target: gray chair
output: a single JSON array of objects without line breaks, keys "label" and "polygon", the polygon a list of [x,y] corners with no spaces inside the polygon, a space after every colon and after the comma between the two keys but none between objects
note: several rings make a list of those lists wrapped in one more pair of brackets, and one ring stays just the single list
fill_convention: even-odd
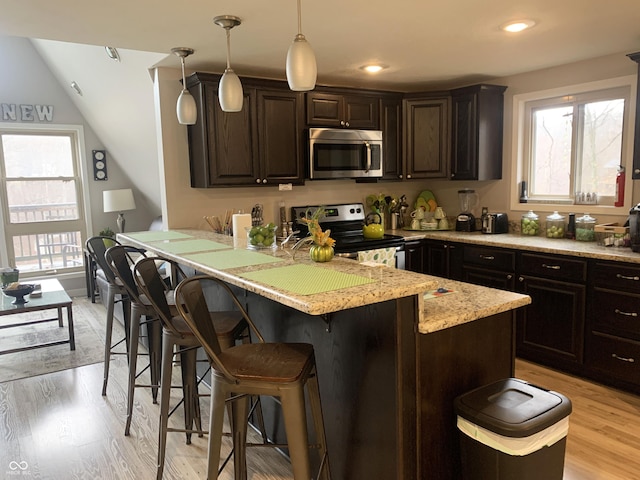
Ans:
[{"label": "gray chair", "polygon": [[[230,401],[232,405],[232,429],[234,448],[234,471],[236,480],[247,480],[246,453],[247,416],[249,408],[249,396],[264,395],[278,397],[282,406],[288,446],[295,480],[310,480],[311,474],[304,387],[307,386],[320,462],[318,478],[331,480],[313,346],[305,343],[266,343],[241,304],[227,285],[214,277],[200,275],[182,281],[176,288],[176,307],[205,350],[212,368],[212,383],[208,454],[208,480],[218,478],[225,402]],[[231,299],[260,343],[245,343],[226,349],[222,349],[215,326],[210,320],[209,307],[204,292],[208,288],[217,289]]]},{"label": "gray chair", "polygon": [[[112,271],[105,258],[106,248],[121,244],[109,236],[95,236],[88,239],[84,244],[96,267],[95,274],[96,282],[102,286],[102,292],[106,291],[107,303],[103,380],[102,395],[106,396],[111,355],[128,355],[129,351],[130,307],[130,300],[125,287]],[[113,343],[113,329],[114,311],[116,302],[121,302],[123,311],[125,336]],[[124,342],[127,352],[119,352],[115,349]]]},{"label": "gray chair", "polygon": [[[202,433],[196,374],[196,349],[200,346],[200,342],[193,334],[175,308],[170,287],[160,274],[159,269],[170,267],[172,280],[174,284],[187,277],[177,263],[167,259],[150,257],[142,259],[134,266],[134,277],[140,291],[151,303],[162,323],[163,330],[162,341],[162,366],[159,437],[158,446],[157,480],[162,480],[166,449],[166,437],[168,432],[186,432],[187,444],[191,443],[191,433]],[[219,343],[223,349],[230,348],[239,340],[245,340],[247,336],[247,324],[239,311],[211,312],[209,319],[215,326]],[[173,357],[177,352],[180,356],[185,424],[185,429],[168,428],[168,420],[173,410],[169,411]]]}]

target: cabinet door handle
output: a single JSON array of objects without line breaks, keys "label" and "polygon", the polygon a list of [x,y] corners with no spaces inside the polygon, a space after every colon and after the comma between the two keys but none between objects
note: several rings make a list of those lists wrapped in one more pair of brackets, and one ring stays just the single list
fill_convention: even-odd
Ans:
[{"label": "cabinet door handle", "polygon": [[543,268],[556,270],[560,270],[562,268],[558,265],[548,265],[543,263],[542,266]]},{"label": "cabinet door handle", "polygon": [[256,179],[256,183],[259,184],[261,183],[261,181],[258,177],[258,179]]},{"label": "cabinet door handle", "polygon": [[345,126],[345,122],[342,120],[341,122],[340,120],[340,125],[343,126]]},{"label": "cabinet door handle", "polygon": [[619,356],[616,354],[614,353],[610,356],[612,356],[612,358],[622,361],[630,363],[634,363],[635,361],[635,359],[631,357],[628,358]]},{"label": "cabinet door handle", "polygon": [[640,281],[640,277],[638,276],[627,276],[620,274],[616,274],[616,277],[620,279],[636,281]]},{"label": "cabinet door handle", "polygon": [[506,280],[511,280],[513,277],[511,274],[507,274],[506,278],[508,279]]},{"label": "cabinet door handle", "polygon": [[268,183],[267,182],[267,179],[263,179],[262,182],[264,184]]},{"label": "cabinet door handle", "polygon": [[487,260],[491,260],[491,261],[495,259],[495,257],[493,256],[488,255],[484,255],[480,254],[479,257],[482,259]]},{"label": "cabinet door handle", "polygon": [[626,312],[622,311],[617,308],[615,310],[614,308],[614,313],[625,316],[638,317],[638,313],[636,312]]},{"label": "cabinet door handle", "polygon": [[521,282],[524,282],[524,277],[520,276],[519,276],[518,280]]}]

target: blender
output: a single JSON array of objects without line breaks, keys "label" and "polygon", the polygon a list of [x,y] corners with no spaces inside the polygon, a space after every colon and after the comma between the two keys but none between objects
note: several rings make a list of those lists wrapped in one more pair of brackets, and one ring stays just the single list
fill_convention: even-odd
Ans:
[{"label": "blender", "polygon": [[458,190],[461,211],[456,218],[456,231],[461,231],[470,232],[475,231],[476,227],[475,218],[472,213],[472,209],[478,204],[478,196],[474,190],[469,189]]}]

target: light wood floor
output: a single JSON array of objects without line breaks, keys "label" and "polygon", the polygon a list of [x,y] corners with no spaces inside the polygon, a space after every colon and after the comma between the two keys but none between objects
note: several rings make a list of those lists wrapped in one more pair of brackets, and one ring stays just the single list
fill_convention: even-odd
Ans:
[{"label": "light wood floor", "polygon": [[[76,479],[154,479],[157,442],[157,417],[159,406],[153,404],[149,391],[138,389],[131,436],[124,436],[127,367],[123,356],[112,360],[112,370],[107,397],[101,397],[102,363],[45,375],[0,384],[0,478],[25,478],[63,480]],[[565,463],[565,480],[632,480],[640,478],[640,397],[624,393],[565,375],[522,361],[517,361],[516,377],[563,393],[571,399],[573,404]],[[192,445],[185,445],[183,434],[169,433],[165,479],[204,479],[206,469],[206,438],[194,437]],[[250,478],[254,480],[287,480],[292,478],[287,460],[271,449],[249,449]],[[229,480],[233,479],[232,468],[230,464],[220,478]],[[205,397],[202,403],[203,414],[207,415],[208,401]],[[171,420],[179,427],[181,419],[177,417]]]}]

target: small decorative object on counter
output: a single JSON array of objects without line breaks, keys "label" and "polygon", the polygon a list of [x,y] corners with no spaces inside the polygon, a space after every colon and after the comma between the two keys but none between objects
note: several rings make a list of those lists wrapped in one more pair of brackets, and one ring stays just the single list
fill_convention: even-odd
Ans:
[{"label": "small decorative object on counter", "polygon": [[312,215],[307,214],[301,221],[307,225],[310,235],[311,240],[313,243],[310,249],[310,259],[316,262],[328,262],[334,257],[334,250],[335,240],[330,237],[331,230],[329,229],[323,231],[318,220],[325,215],[325,209],[321,207],[316,210]]},{"label": "small decorative object on counter", "polygon": [[565,237],[565,238],[570,239],[575,239],[576,237],[576,223],[575,214],[573,213],[569,213],[569,218],[566,230]]},{"label": "small decorative object on counter", "polygon": [[539,216],[530,209],[527,213],[522,215],[521,222],[521,235],[538,236],[540,229]]},{"label": "small decorative object on counter", "polygon": [[616,190],[614,206],[616,207],[620,207],[624,206],[624,200],[625,178],[625,167],[621,165],[618,168],[616,179]]},{"label": "small decorative object on counter", "polygon": [[559,211],[554,211],[554,213],[546,217],[546,238],[564,238],[565,230],[565,217],[557,212]]},{"label": "small decorative object on counter", "polygon": [[597,245],[608,247],[631,247],[630,227],[620,226],[616,223],[609,223],[605,224],[596,225],[594,229]]},{"label": "small decorative object on counter", "polygon": [[575,239],[579,241],[595,241],[595,231],[596,219],[592,217],[586,212],[584,215],[576,219]]},{"label": "small decorative object on counter", "polygon": [[276,239],[276,234],[277,226],[272,223],[266,225],[246,227],[247,237],[247,248],[252,249],[264,249],[269,248],[273,249],[277,248]]}]

